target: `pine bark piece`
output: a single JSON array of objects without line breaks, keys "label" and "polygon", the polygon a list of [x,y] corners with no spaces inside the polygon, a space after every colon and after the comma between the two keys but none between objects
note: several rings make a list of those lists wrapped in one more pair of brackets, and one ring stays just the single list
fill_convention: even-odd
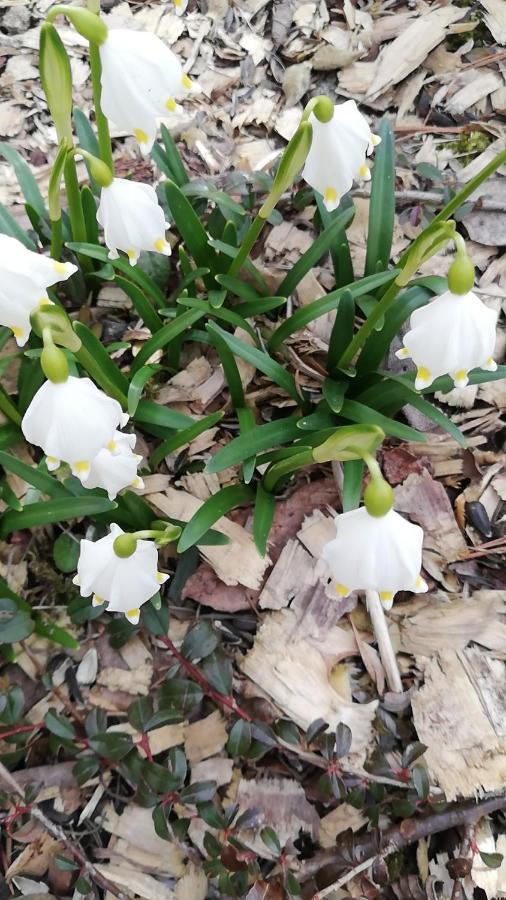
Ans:
[{"label": "pine bark piece", "polygon": [[425,684],[412,699],[413,719],[419,740],[428,747],[425,757],[433,780],[441,786],[448,800],[479,795],[483,791],[501,791],[506,781],[506,697],[504,691],[504,664],[476,648],[459,651],[446,650],[430,659],[425,670]]},{"label": "pine bark piece", "polygon": [[467,600],[457,598],[445,603],[435,601],[433,597],[427,595],[425,604],[414,615],[406,617],[399,623],[401,650],[417,656],[431,657],[437,652],[448,650],[457,651],[463,649],[472,641],[492,650],[506,653],[506,626],[501,620],[501,616],[506,610],[506,591],[479,591]]}]

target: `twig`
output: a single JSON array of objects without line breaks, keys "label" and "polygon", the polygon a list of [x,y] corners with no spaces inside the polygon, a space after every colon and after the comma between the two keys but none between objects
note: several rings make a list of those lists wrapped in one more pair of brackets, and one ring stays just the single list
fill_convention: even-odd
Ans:
[{"label": "twig", "polygon": [[34,731],[45,727],[44,722],[39,722],[33,724],[19,725],[12,728],[4,732],[0,732],[0,740],[3,740],[9,737],[17,734],[33,732]]},{"label": "twig", "polygon": [[[379,854],[384,857],[430,835],[467,824],[472,824],[482,817],[496,811],[506,809],[506,795],[503,791],[500,795],[494,795],[479,802],[467,801],[461,804],[455,803],[442,812],[433,814],[419,819],[411,818],[403,820],[399,825],[393,826],[380,834],[380,847],[378,851],[378,833],[374,832],[366,834],[362,842],[355,844],[354,851],[357,858],[365,855],[370,865]],[[303,862],[299,871],[299,880],[306,881],[325,867],[338,864],[341,859],[341,849],[338,845],[327,850],[321,851],[311,858]],[[353,877],[353,869],[347,876]]]},{"label": "twig", "polygon": [[[117,886],[99,872],[93,863],[89,861],[81,849],[71,842],[61,827],[49,820],[37,805],[26,806],[26,811],[34,820],[38,821],[51,836],[63,844],[66,849],[95,883],[100,887],[120,900],[130,900],[134,894],[121,892]],[[4,783],[9,785],[13,794],[19,797],[26,803],[24,791],[17,782],[11,772],[0,761],[0,777]]]},{"label": "twig", "polygon": [[[395,191],[395,199],[399,202],[412,202],[424,204],[431,204],[443,206],[444,202],[444,198],[442,192],[433,191],[411,190]],[[506,205],[495,200],[483,198],[477,198],[473,205],[481,210],[488,212],[504,212],[506,209]],[[352,196],[357,197],[370,198],[370,190],[366,189],[358,188],[352,191]]]},{"label": "twig", "polygon": [[248,713],[240,708],[233,697],[225,695],[214,688],[196,666],[184,657],[175,646],[171,639],[167,636],[161,635],[159,639],[177,660],[192,680],[199,684],[207,695],[217,703],[226,708],[236,713],[238,716],[246,721],[251,722],[252,720]]},{"label": "twig", "polygon": [[391,641],[387,625],[383,608],[377,591],[366,591],[366,603],[383,666],[385,670],[387,682],[391,690],[402,694],[403,688],[395,654]]},{"label": "twig", "polygon": [[369,868],[377,857],[373,857],[365,860],[356,866],[345,875],[325,888],[317,892],[310,900],[320,900],[337,890],[362,872]]}]

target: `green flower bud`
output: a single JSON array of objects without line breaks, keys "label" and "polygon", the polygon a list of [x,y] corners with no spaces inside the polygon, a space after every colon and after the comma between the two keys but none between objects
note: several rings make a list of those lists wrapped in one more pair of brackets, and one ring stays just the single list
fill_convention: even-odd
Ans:
[{"label": "green flower bud", "polygon": [[89,41],[98,45],[103,44],[107,38],[108,32],[108,28],[98,15],[88,10],[81,7],[75,7],[64,5],[57,5],[50,10],[47,19],[51,23],[57,15],[61,14],[66,16],[76,30]]},{"label": "green flower bud", "polygon": [[454,294],[466,294],[470,292],[474,285],[475,270],[471,260],[465,251],[464,253],[458,253],[448,272],[448,286],[450,291]]},{"label": "green flower bud", "polygon": [[307,122],[302,122],[285,149],[275,176],[271,191],[267,199],[259,211],[259,216],[264,219],[268,218],[281,196],[291,185],[303,167],[312,142],[312,126]]},{"label": "green flower bud", "polygon": [[137,545],[137,540],[131,533],[125,533],[118,536],[113,543],[113,549],[116,555],[121,558],[128,558],[135,552]]},{"label": "green flower bud", "polygon": [[63,309],[55,304],[48,304],[40,307],[31,314],[30,319],[31,326],[36,334],[41,338],[45,331],[49,331],[52,341],[57,344],[66,348],[74,353],[78,352],[81,347],[81,341],[73,329],[71,321]]},{"label": "green flower bud", "polygon": [[84,157],[88,163],[91,176],[94,178],[101,187],[107,187],[113,182],[113,174],[111,170],[103,161],[92,154],[80,148],[76,148],[76,153]]},{"label": "green flower bud", "polygon": [[68,364],[64,353],[51,342],[53,341],[48,341],[43,348],[40,361],[43,372],[47,379],[54,383],[62,383],[67,380],[69,373]]},{"label": "green flower bud", "polygon": [[72,91],[72,80],[70,62],[64,46],[55,27],[46,21],[42,26],[40,36],[40,77],[46,100],[60,140],[64,137],[71,137]]},{"label": "green flower bud", "polygon": [[308,119],[310,114],[313,113],[318,120],[323,123],[329,122],[333,118],[335,106],[331,99],[325,95],[318,95],[310,100],[306,106],[303,113],[301,122],[306,122]]},{"label": "green flower bud", "polygon": [[393,506],[393,491],[389,484],[381,477],[372,477],[364,492],[364,504],[369,514],[374,517],[381,517],[387,514]]}]

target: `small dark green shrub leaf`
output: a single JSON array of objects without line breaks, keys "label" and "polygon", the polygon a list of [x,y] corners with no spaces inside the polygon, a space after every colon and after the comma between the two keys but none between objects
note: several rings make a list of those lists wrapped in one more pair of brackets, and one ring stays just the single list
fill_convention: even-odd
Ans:
[{"label": "small dark green shrub leaf", "polygon": [[189,660],[203,659],[211,654],[217,647],[219,643],[219,637],[207,620],[202,620],[187,632],[182,645],[181,650],[182,654]]},{"label": "small dark green shrub leaf", "polygon": [[276,833],[272,827],[267,826],[261,829],[260,836],[263,842],[269,850],[272,853],[277,857],[281,852],[281,846]]},{"label": "small dark green shrub leaf", "polygon": [[503,858],[503,854],[499,853],[490,853],[484,852],[480,850],[479,853],[481,859],[486,866],[490,868],[499,868],[502,864]]},{"label": "small dark green shrub leaf", "polygon": [[74,739],[76,735],[75,729],[71,722],[66,718],[58,714],[53,710],[49,710],[44,719],[44,722],[49,731],[61,738],[68,740]]},{"label": "small dark green shrub leaf", "polygon": [[251,727],[250,723],[242,719],[238,719],[231,728],[227,744],[227,749],[230,756],[236,758],[246,754],[251,744]]}]

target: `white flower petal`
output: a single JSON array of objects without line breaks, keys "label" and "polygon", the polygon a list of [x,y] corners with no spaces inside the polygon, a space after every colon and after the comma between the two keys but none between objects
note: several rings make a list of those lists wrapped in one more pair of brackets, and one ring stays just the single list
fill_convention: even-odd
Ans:
[{"label": "white flower petal", "polygon": [[461,296],[447,291],[413,313],[410,320],[410,329],[404,338],[405,352],[400,351],[398,355],[411,358],[419,370],[415,384],[418,389],[429,386],[435,379],[449,373],[457,386],[465,386],[468,382],[468,371],[478,367],[495,366],[492,356],[496,338],[496,313],[485,306],[473,291]]},{"label": "white flower petal", "polygon": [[88,473],[86,468],[102,447],[110,441],[123,416],[120,404],[99,390],[90,379],[71,376],[64,382],[57,384],[47,380],[34,396],[23,418],[21,427],[27,441],[41,447],[46,455],[68,463],[79,477],[86,478]]},{"label": "white flower petal", "polygon": [[152,541],[139,540],[135,551],[130,557],[120,558],[115,554],[113,546],[114,540],[123,531],[116,525],[111,527],[110,534],[95,542],[81,540],[81,550],[78,565],[78,576],[82,596],[88,596],[92,593],[108,605],[108,611],[124,612],[135,625],[138,620],[138,609],[158,592],[160,584],[167,579],[158,572],[158,553],[155,545]]},{"label": "white flower petal", "polygon": [[366,155],[371,143],[371,133],[368,124],[352,99],[334,107],[334,117],[328,122],[322,123],[312,114],[308,117],[314,131],[310,150],[303,169],[302,176],[310,186],[322,194],[327,209],[331,211],[337,207],[342,197],[351,187],[355,180],[370,178],[369,168],[366,164]]},{"label": "white flower petal", "polygon": [[110,186],[102,188],[100,203],[97,213],[97,220],[104,229],[105,242],[111,252],[117,255],[117,249],[126,252],[132,265],[135,264],[141,251],[152,251],[170,255],[171,248],[165,237],[166,226],[164,213],[158,202],[155,190],[149,185],[124,179],[115,178]]},{"label": "white flower petal", "polygon": [[322,555],[328,566],[335,581],[338,594],[344,596],[354,590],[377,590],[384,605],[388,606],[398,590],[421,591],[419,576],[422,558],[423,531],[420,527],[409,522],[392,509],[383,517],[372,517],[364,506],[336,517],[337,537],[323,547]]},{"label": "white flower petal", "polygon": [[131,451],[136,439],[135,435],[124,434],[120,431],[116,431],[108,446],[100,450],[98,454],[91,460],[90,470],[86,483],[86,488],[102,488],[107,491],[109,499],[113,500],[121,490],[132,485],[137,479],[137,469],[139,457]]},{"label": "white flower petal", "polygon": [[135,135],[144,154],[150,151],[156,136],[158,118],[168,115],[175,108],[175,100],[191,88],[184,74],[178,58],[157,36],[149,32],[124,29],[110,29],[106,41],[99,47],[102,66],[102,107],[104,114],[120,128]]},{"label": "white flower petal", "polygon": [[46,295],[47,288],[70,277],[78,268],[70,263],[61,263],[29,250],[19,240],[0,233],[0,324],[11,329],[19,346],[24,346],[31,332],[30,314],[42,305],[50,302]]}]

